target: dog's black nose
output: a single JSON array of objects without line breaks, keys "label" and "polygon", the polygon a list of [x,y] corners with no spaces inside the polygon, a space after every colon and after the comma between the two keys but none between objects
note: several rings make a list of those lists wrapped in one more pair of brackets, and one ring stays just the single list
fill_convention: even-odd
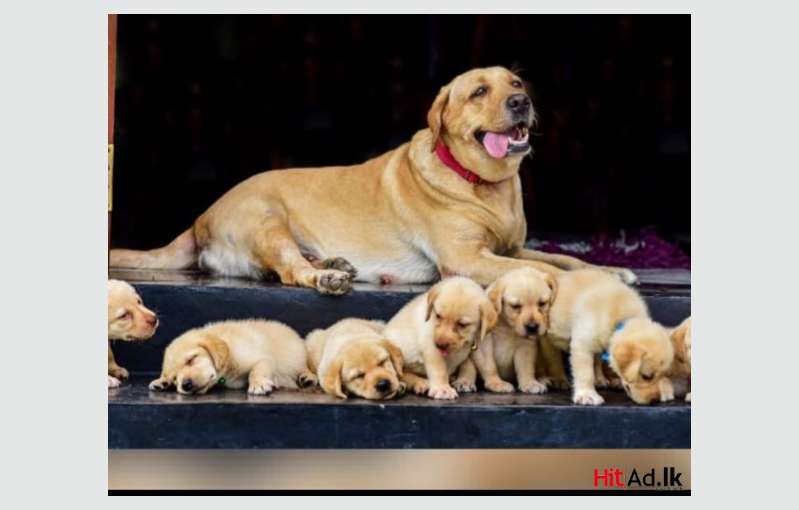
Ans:
[{"label": "dog's black nose", "polygon": [[389,380],[386,379],[382,379],[378,381],[378,382],[375,386],[376,390],[381,393],[385,393],[389,391],[391,387],[391,384]]},{"label": "dog's black nose", "polygon": [[186,379],[182,382],[181,386],[184,391],[189,391],[193,388],[193,384],[191,379]]},{"label": "dog's black nose", "polygon": [[536,323],[530,323],[525,326],[525,328],[526,332],[531,335],[534,335],[538,333],[539,329],[539,325]]},{"label": "dog's black nose", "polygon": [[521,114],[526,113],[529,109],[531,105],[531,101],[529,97],[525,94],[515,94],[508,97],[507,102],[506,101],[507,106],[512,112]]}]

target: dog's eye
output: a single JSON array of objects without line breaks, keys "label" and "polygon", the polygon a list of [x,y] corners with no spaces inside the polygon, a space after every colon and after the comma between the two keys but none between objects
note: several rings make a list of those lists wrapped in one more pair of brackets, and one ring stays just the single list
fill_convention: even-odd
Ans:
[{"label": "dog's eye", "polygon": [[547,302],[549,301],[543,300],[539,302],[539,307],[542,308],[546,307],[549,303]]},{"label": "dog's eye", "polygon": [[196,355],[187,359],[185,364],[188,365],[192,365],[196,357]]},{"label": "dog's eye", "polygon": [[641,376],[644,381],[650,381],[653,379],[654,375],[655,374],[643,374],[642,372]]},{"label": "dog's eye", "polygon": [[478,97],[485,95],[488,91],[487,87],[483,86],[479,86],[471,95],[471,98],[475,98]]},{"label": "dog's eye", "polygon": [[522,307],[522,305],[518,303],[514,304],[509,304],[510,308],[514,310],[520,310]]},{"label": "dog's eye", "polygon": [[131,312],[129,311],[125,311],[124,313],[117,318],[117,320],[126,320],[131,318],[132,316]]},{"label": "dog's eye", "polygon": [[138,297],[137,302],[138,305],[142,305],[142,301],[140,297],[139,299]]},{"label": "dog's eye", "polygon": [[515,88],[523,88],[523,85],[521,81],[519,80],[515,80],[510,84]]},{"label": "dog's eye", "polygon": [[469,326],[471,324],[462,321],[458,321],[457,324],[458,327],[460,328],[464,328]]}]

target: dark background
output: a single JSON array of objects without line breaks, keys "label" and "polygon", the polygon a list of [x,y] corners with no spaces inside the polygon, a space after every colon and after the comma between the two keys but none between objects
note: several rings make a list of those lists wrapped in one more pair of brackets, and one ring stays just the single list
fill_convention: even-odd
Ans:
[{"label": "dark background", "polygon": [[539,118],[532,159],[525,159],[521,171],[530,234],[565,233],[596,236],[611,235],[619,230],[654,226],[661,237],[690,243],[690,16],[564,16],[542,15],[472,16],[160,16],[123,15],[119,17],[112,246],[148,248],[167,244],[231,186],[260,171],[298,166],[354,164],[398,146],[426,125],[426,113],[439,88],[458,74],[472,67],[498,65],[516,68],[528,82]]}]

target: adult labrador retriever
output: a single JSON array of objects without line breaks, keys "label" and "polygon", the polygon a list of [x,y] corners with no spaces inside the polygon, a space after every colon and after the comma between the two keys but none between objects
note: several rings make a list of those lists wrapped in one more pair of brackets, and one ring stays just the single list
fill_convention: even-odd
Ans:
[{"label": "adult labrador retriever", "polygon": [[[410,142],[364,163],[351,166],[291,169],[260,173],[233,187],[197,219],[193,225],[165,247],[147,251],[115,249],[110,252],[111,267],[181,269],[195,266],[225,276],[260,278],[267,272],[276,272],[283,284],[310,287],[329,294],[345,294],[357,272],[358,281],[386,283],[425,283],[450,274],[465,275],[486,286],[511,269],[530,265],[551,274],[589,266],[577,258],[525,249],[526,225],[518,172],[522,158],[531,151],[527,134],[536,114],[521,78],[502,66],[469,70],[441,89],[428,113],[428,128],[417,132]],[[606,268],[628,283],[635,283],[636,277],[628,268]]]}]

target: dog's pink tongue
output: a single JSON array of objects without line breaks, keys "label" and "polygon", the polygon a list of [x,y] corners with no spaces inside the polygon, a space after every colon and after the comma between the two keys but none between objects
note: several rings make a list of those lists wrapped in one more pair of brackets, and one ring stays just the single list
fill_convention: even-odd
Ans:
[{"label": "dog's pink tongue", "polygon": [[507,153],[509,142],[509,136],[503,133],[499,133],[487,132],[483,139],[483,143],[488,153],[493,157],[499,159],[504,158]]}]

